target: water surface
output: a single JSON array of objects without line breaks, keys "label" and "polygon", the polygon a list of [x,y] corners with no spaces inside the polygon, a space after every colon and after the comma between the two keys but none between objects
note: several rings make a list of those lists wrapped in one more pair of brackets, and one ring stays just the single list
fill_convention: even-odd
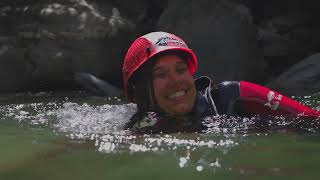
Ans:
[{"label": "water surface", "polygon": [[[317,120],[289,119],[278,118],[266,119],[253,118],[233,119],[222,117],[216,118],[221,120],[211,124],[211,128],[203,133],[187,133],[148,135],[133,135],[129,132],[121,130],[122,126],[136,110],[136,105],[128,104],[118,98],[113,97],[107,98],[96,97],[80,92],[67,93],[8,94],[0,96],[0,178],[13,180],[18,179],[122,179],[211,179],[215,178],[220,179],[316,179],[320,177],[318,167],[320,160],[320,142],[319,125]],[[320,103],[320,93],[312,96],[293,97],[299,101],[316,109]]]}]

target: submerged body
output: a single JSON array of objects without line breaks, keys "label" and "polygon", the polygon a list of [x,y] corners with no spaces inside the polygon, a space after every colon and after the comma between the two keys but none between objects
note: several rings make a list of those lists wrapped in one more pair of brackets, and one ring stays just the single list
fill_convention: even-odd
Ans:
[{"label": "submerged body", "polygon": [[[210,117],[221,115],[247,117],[251,117],[255,115],[268,116],[275,116],[279,115],[296,117],[301,115],[306,116],[318,117],[319,113],[287,97],[265,87],[245,81],[228,81],[217,84],[213,84],[209,78],[203,77],[194,80],[193,76],[197,69],[198,64],[198,60],[195,54],[182,39],[173,34],[162,32],[152,32],[136,39],[129,48],[124,60],[123,71],[124,85],[126,94],[129,100],[137,104],[138,109],[126,127],[136,132],[149,133],[155,133],[162,132],[166,133],[188,131],[200,131],[206,128],[203,123],[205,117]],[[214,117],[210,119],[214,122]]]},{"label": "submerged body", "polygon": [[182,115],[171,115],[160,109],[155,109],[142,114],[138,112],[132,117],[129,123],[127,123],[126,128],[138,133],[155,133],[194,132],[199,132],[204,131],[208,128],[206,124],[211,123],[207,120],[213,121],[221,115],[225,115],[235,117],[252,117],[256,115],[263,116],[280,116],[288,118],[301,117],[305,119],[311,118],[313,119],[320,117],[320,113],[289,98],[277,92],[256,84],[244,81],[225,81],[214,86],[209,78],[204,76],[195,80],[197,95],[193,108],[188,114]]},{"label": "submerged body", "polygon": [[123,80],[125,93],[129,101],[136,103],[138,110],[125,127],[137,132],[150,133],[166,132],[165,133],[184,131],[200,131],[204,129],[203,122],[204,117],[211,117],[221,115],[247,117],[251,117],[255,115],[288,116],[299,117],[297,116],[319,117],[320,113],[270,89],[253,83],[242,81],[228,81],[217,84],[212,84],[210,78],[204,77],[194,80],[193,76],[197,69],[198,64],[198,60],[195,54],[182,39],[172,34],[164,32],[152,32],[136,39],[129,48],[124,60],[123,69]]}]

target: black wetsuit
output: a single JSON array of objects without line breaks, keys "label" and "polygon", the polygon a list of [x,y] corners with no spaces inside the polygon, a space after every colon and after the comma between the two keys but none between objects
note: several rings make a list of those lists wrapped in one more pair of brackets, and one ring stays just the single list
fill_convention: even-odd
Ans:
[{"label": "black wetsuit", "polygon": [[[201,77],[195,80],[195,84],[198,92],[197,98],[193,109],[191,113],[185,116],[176,117],[171,117],[159,108],[155,107],[151,109],[149,108],[141,108],[144,109],[148,109],[147,112],[138,111],[130,120],[126,125],[126,128],[139,133],[157,133],[161,132],[165,133],[180,132],[190,132],[201,131],[207,128],[204,124],[208,119],[215,120],[215,117],[219,118],[223,116],[233,116],[250,117],[254,115],[265,116],[285,116],[294,117],[301,116],[312,119],[320,117],[320,112],[303,105],[296,101],[277,92],[254,83],[243,81],[225,81],[221,83],[213,85],[208,77]],[[121,96],[120,90],[113,88],[110,84],[91,75],[86,73],[77,74],[76,80],[90,91],[109,96]]]},{"label": "black wetsuit", "polygon": [[239,81],[226,81],[221,83],[214,86],[212,85],[211,80],[207,77],[201,77],[195,80],[196,87],[198,94],[194,107],[192,111],[189,115],[183,116],[177,116],[171,117],[167,115],[162,110],[158,109],[149,111],[144,113],[138,112],[131,118],[129,123],[125,126],[135,132],[142,133],[158,133],[163,132],[163,133],[186,132],[198,132],[206,129],[204,122],[205,118],[215,116],[221,114],[231,115],[234,116],[241,115],[241,110],[238,106],[237,101],[240,95],[239,88]]}]

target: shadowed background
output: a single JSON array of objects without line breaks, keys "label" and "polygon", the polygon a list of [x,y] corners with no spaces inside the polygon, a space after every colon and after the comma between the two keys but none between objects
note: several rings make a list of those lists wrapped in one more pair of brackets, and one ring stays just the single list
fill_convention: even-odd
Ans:
[{"label": "shadowed background", "polygon": [[203,75],[209,76],[216,82],[224,80],[246,80],[265,85],[288,95],[306,95],[320,92],[320,57],[318,53],[320,48],[320,23],[316,20],[319,15],[317,8],[317,1],[284,0],[280,2],[273,0],[266,1],[244,0],[176,0],[171,1],[139,0],[134,1],[106,0],[10,0],[0,2],[0,92],[42,91],[59,90],[72,90],[81,88],[73,79],[74,72],[84,72],[92,74],[122,88],[122,63],[126,52],[133,40],[142,35],[151,31],[168,31],[182,37],[196,53],[199,59],[199,70],[196,76]]}]

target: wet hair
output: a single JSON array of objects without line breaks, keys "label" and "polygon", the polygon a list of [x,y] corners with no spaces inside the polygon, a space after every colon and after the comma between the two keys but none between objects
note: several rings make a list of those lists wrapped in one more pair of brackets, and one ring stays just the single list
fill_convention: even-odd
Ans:
[{"label": "wet hair", "polygon": [[145,112],[153,108],[154,104],[154,99],[152,87],[152,70],[155,63],[156,62],[150,60],[141,66],[132,76],[132,77],[129,82],[130,88],[131,92],[132,90],[133,98],[134,100],[137,105],[139,113],[140,112]]},{"label": "wet hair", "polygon": [[179,51],[172,50],[170,51],[166,51],[162,53],[160,53],[150,59],[139,68],[132,76],[129,81],[129,89],[132,93],[134,98],[135,103],[136,103],[138,108],[138,112],[143,113],[150,111],[156,111],[161,109],[157,106],[157,103],[154,95],[153,84],[153,77],[152,73],[154,65],[156,64],[157,60],[160,56],[170,55],[174,55],[178,56],[182,59],[188,64],[186,60],[190,57],[187,53]]}]

